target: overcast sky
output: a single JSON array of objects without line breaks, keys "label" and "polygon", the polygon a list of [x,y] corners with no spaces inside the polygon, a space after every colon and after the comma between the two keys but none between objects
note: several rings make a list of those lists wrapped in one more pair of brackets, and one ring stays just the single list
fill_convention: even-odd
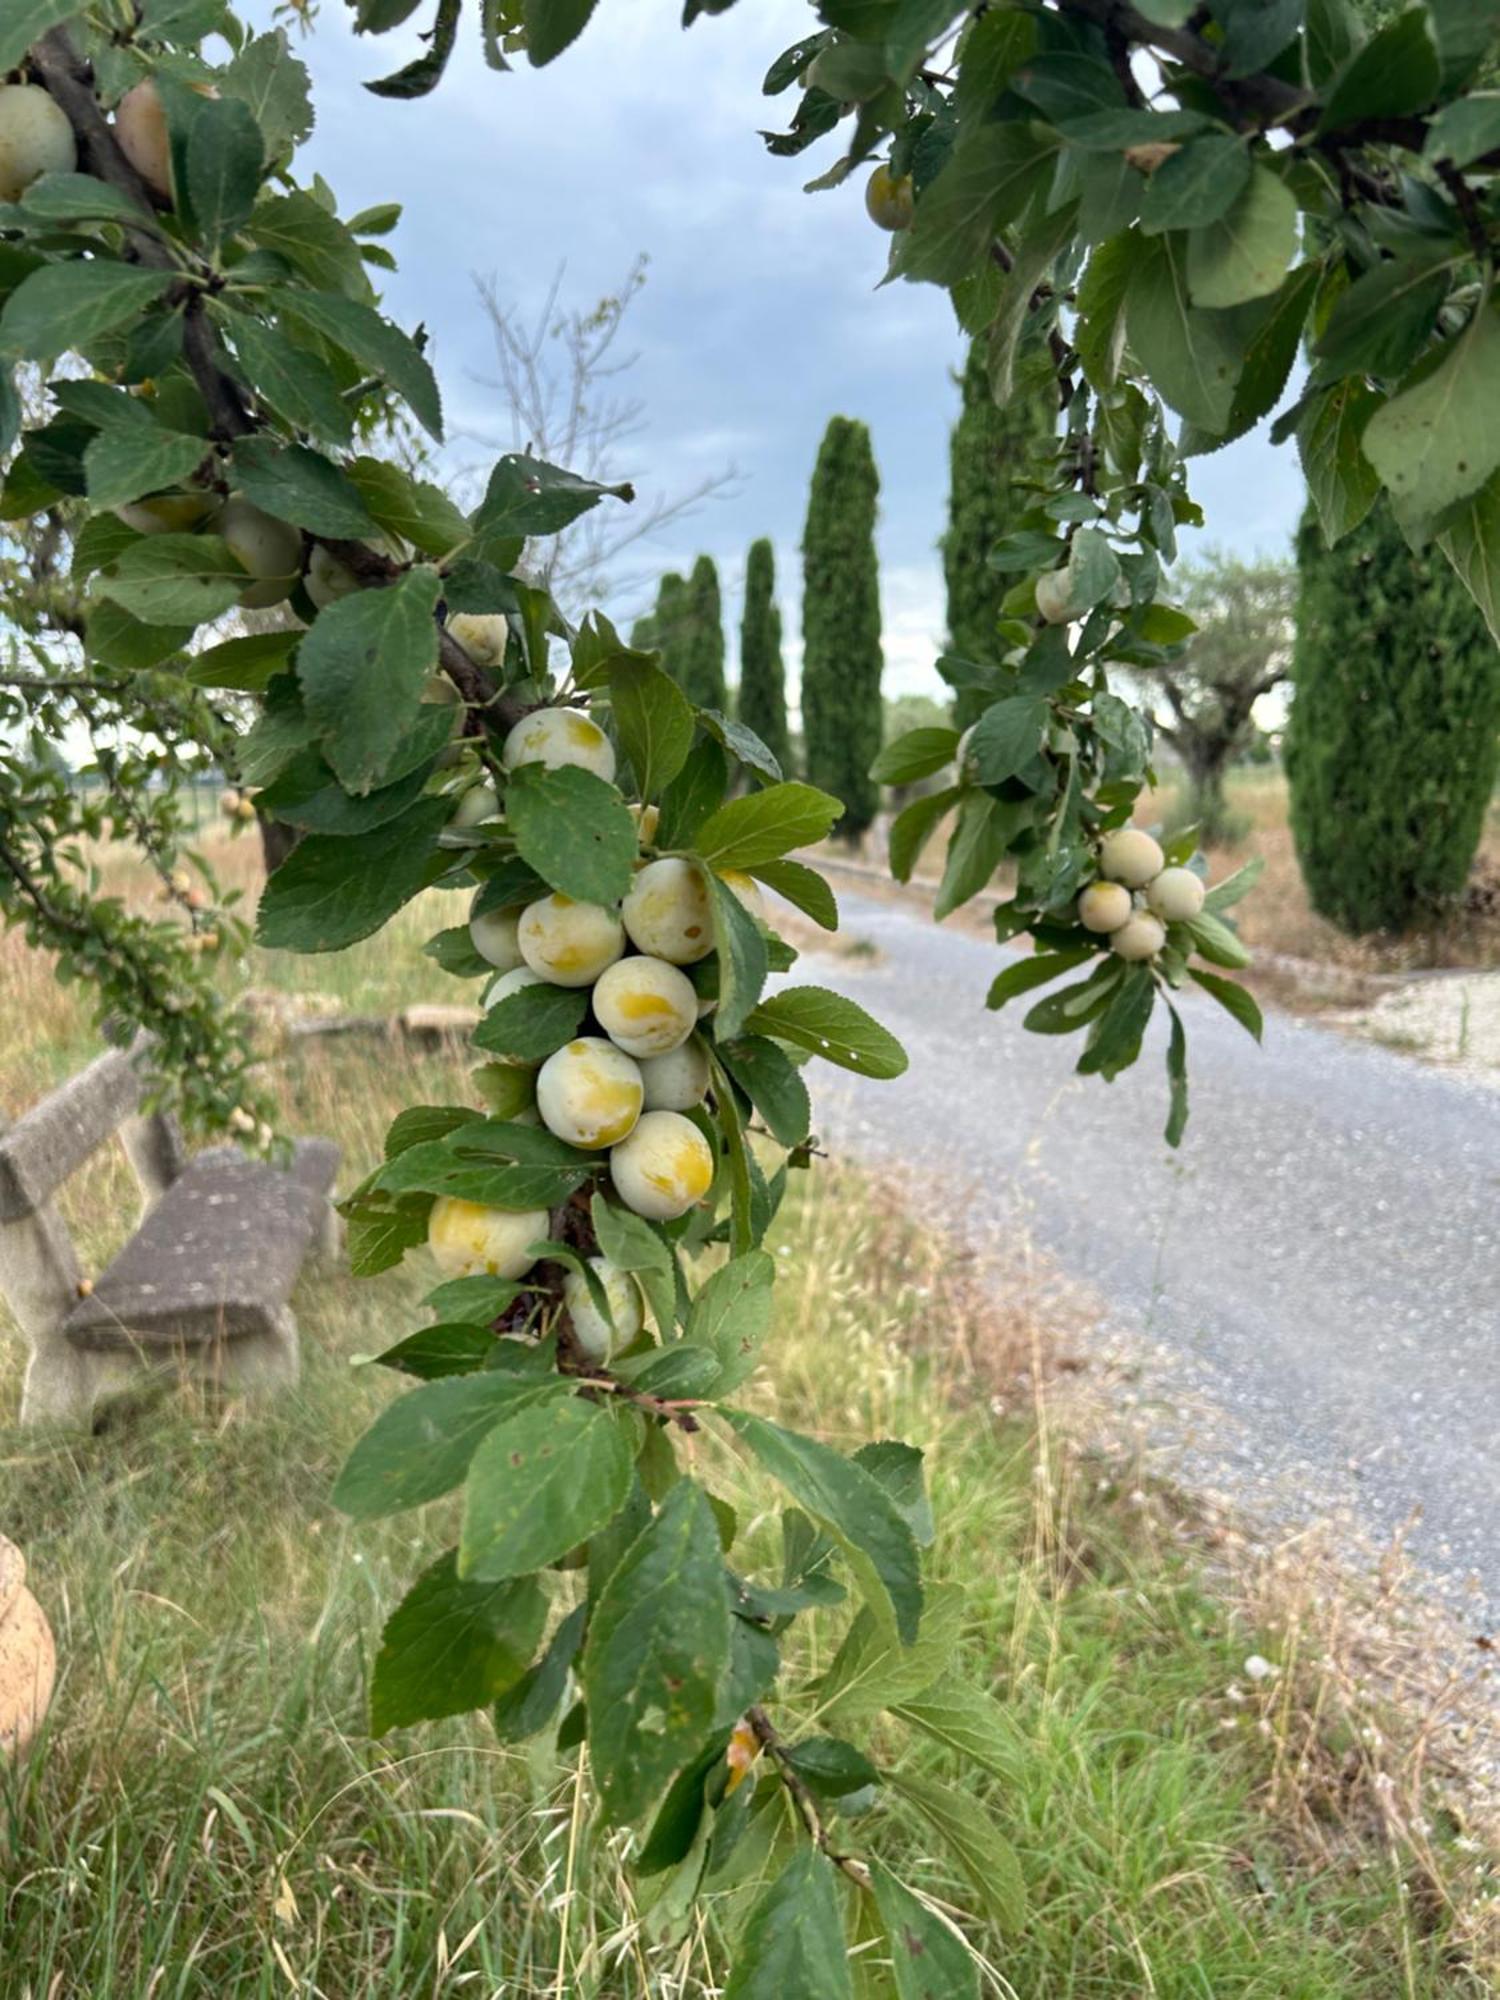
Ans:
[{"label": "overcast sky", "polygon": [[[739,475],[733,491],[666,532],[645,558],[652,568],[685,567],[701,549],[716,556],[724,580],[733,657],[745,547],[760,533],[775,541],[792,670],[797,660],[798,552],[810,470],[825,423],[839,413],[870,425],[882,482],[879,535],[888,693],[940,691],[931,663],[943,639],[942,574],[935,547],[945,510],[947,434],[958,403],[951,372],[962,351],[947,299],[933,287],[896,284],[876,293],[887,242],[866,220],[856,188],[806,196],[801,186],[835,157],[829,140],[795,161],[769,156],[756,131],[783,122],[794,98],[764,99],[759,84],[769,58],[808,29],[807,0],[754,0],[682,32],[676,0],[607,0],[580,42],[547,70],[497,75],[484,68],[471,20],[439,91],[412,104],[379,99],[360,88],[417,51],[412,33],[356,40],[341,0],[324,0],[318,28],[298,46],[314,72],[319,125],[302,158],[332,183],[344,212],[399,198],[407,212],[390,243],[402,268],[384,287],[394,317],[430,326],[453,431],[506,432],[505,412],[483,380],[494,371],[473,275],[493,276],[501,297],[534,309],[563,261],[568,301],[583,307],[618,285],[639,252],[650,257],[648,284],[630,314],[631,386],[646,410],[627,468],[646,493],[678,491],[732,464]],[[1246,555],[1286,550],[1302,499],[1295,454],[1252,438],[1197,466],[1193,481],[1215,539]],[[241,12],[258,27],[271,24],[272,0],[253,0]]]}]

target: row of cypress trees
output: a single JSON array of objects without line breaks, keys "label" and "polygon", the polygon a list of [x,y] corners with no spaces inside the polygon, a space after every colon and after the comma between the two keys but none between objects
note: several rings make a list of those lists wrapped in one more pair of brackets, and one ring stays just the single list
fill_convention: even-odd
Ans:
[{"label": "row of cypress trees", "polygon": [[[840,833],[855,839],[872,824],[880,795],[868,773],[881,747],[883,726],[881,621],[875,532],[879,482],[868,428],[861,422],[835,416],[824,433],[813,476],[803,542],[803,653],[801,693],[805,777],[846,803]],[[722,594],[713,558],[702,555],[687,578],[673,572],[661,578],[654,609],[632,629],[632,644],[661,651],[664,664],[696,704],[728,713]],[[749,550],[741,631],[738,719],[758,735],[790,772],[792,757],[772,544],[761,538]]]}]

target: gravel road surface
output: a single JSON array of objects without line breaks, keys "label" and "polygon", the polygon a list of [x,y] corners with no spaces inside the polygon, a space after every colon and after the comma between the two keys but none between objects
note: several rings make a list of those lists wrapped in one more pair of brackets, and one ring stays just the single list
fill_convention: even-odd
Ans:
[{"label": "gravel road surface", "polygon": [[998,950],[895,904],[843,893],[844,930],[879,947],[878,962],[808,955],[792,976],[847,991],[903,1039],[912,1061],[903,1079],[877,1085],[820,1066],[816,1089],[820,1130],[859,1156],[916,1170],[922,1184],[965,1195],[975,1237],[995,1240],[1024,1227],[1067,1273],[1092,1285],[1117,1320],[1175,1351],[1196,1391],[1230,1414],[1237,1444],[1218,1446],[1227,1485],[1281,1491],[1292,1516],[1346,1507],[1361,1531],[1384,1541],[1419,1509],[1407,1548],[1472,1631],[1493,1630],[1500,1615],[1500,1107],[1492,1094],[1282,1015],[1270,1015],[1263,1050],[1202,995],[1185,998],[1194,1113],[1177,1156],[1160,1141],[1167,1097],[1157,1023],[1143,1062],[1111,1086],[1070,1074],[1079,1043],[1023,1033],[1024,1000],[996,1017],[982,1007]]}]

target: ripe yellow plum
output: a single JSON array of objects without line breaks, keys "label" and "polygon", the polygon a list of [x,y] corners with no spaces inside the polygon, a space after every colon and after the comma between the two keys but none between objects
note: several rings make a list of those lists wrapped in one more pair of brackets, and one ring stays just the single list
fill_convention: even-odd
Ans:
[{"label": "ripe yellow plum", "polygon": [[1069,623],[1072,615],[1070,608],[1073,580],[1070,568],[1066,565],[1038,577],[1035,588],[1036,605],[1038,613],[1047,624]]},{"label": "ripe yellow plum", "polygon": [[468,656],[478,665],[494,667],[503,663],[507,645],[509,628],[507,619],[501,614],[456,613],[449,618],[447,629]]},{"label": "ripe yellow plum", "polygon": [[639,841],[642,847],[647,847],[655,843],[660,819],[660,808],[654,804],[630,804],[627,809],[636,823]]},{"label": "ripe yellow plum", "polygon": [[563,1300],[571,1322],[573,1342],[583,1359],[596,1365],[608,1362],[613,1352],[628,1345],[640,1331],[643,1318],[642,1296],[635,1278],[602,1255],[590,1258],[591,1267],[602,1284],[611,1314],[607,1320],[597,1307],[583,1273],[570,1268],[563,1282]]},{"label": "ripe yellow plum", "polygon": [[303,546],[301,532],[239,496],[233,496],[224,504],[216,529],[240,563],[256,581],[241,592],[239,601],[245,608],[267,608],[287,598],[301,574]]},{"label": "ripe yellow plum", "polygon": [[544,707],[526,716],[509,731],[502,752],[501,763],[507,771],[538,762],[551,771],[568,765],[582,768],[607,782],[613,782],[616,769],[615,749],[602,728],[578,710]]},{"label": "ripe yellow plum", "polygon": [[667,1221],[681,1216],[703,1199],[713,1183],[714,1158],[706,1138],[688,1118],[670,1109],[644,1112],[629,1137],[610,1152],[609,1169],[617,1193],[632,1211],[648,1220]]},{"label": "ripe yellow plum", "polygon": [[496,818],[499,812],[499,800],[494,786],[483,780],[466,788],[459,796],[455,810],[448,822],[449,830],[463,831]]},{"label": "ripe yellow plum", "polygon": [[535,1262],[528,1246],[547,1239],[549,1222],[547,1210],[514,1211],[497,1209],[454,1197],[441,1197],[433,1204],[428,1225],[428,1245],[436,1264],[446,1277],[491,1276],[515,1281],[525,1275]]},{"label": "ripe yellow plum", "polygon": [[518,926],[518,945],[525,963],[549,983],[569,987],[589,986],[625,952],[625,934],[618,914],[604,906],[580,902],[556,893],[526,906]]},{"label": "ripe yellow plum", "polygon": [[1083,927],[1092,932],[1102,934],[1111,933],[1122,927],[1131,916],[1134,907],[1130,891],[1122,883],[1101,881],[1089,885],[1080,895],[1078,901],[1078,918]]},{"label": "ripe yellow plum", "polygon": [[1142,889],[1163,871],[1164,859],[1161,847],[1152,836],[1137,828],[1126,826],[1105,835],[1100,852],[1100,870],[1105,877],[1130,889]]},{"label": "ripe yellow plum", "polygon": [[471,917],[469,928],[471,940],[475,949],[486,962],[502,972],[508,972],[523,965],[517,934],[520,917],[519,907],[485,912]]},{"label": "ripe yellow plum", "polygon": [[622,1050],[603,1038],[589,1036],[569,1042],[545,1060],[537,1076],[537,1107],[544,1124],[555,1136],[576,1147],[593,1150],[616,1145],[630,1134],[641,1114],[644,1089],[638,1066]]},{"label": "ripe yellow plum", "polygon": [[703,1046],[695,1037],[668,1054],[642,1060],[640,1066],[644,1087],[644,1107],[647,1112],[661,1110],[686,1112],[704,1101],[710,1082],[709,1058]]},{"label": "ripe yellow plum", "polygon": [[651,956],[632,956],[620,959],[600,976],[592,995],[593,1012],[611,1041],[633,1058],[648,1058],[667,1054],[685,1042],[696,1026],[698,997],[692,983],[677,966]]},{"label": "ripe yellow plum", "polygon": [[1136,911],[1110,938],[1110,950],[1125,960],[1133,962],[1149,960],[1155,957],[1165,943],[1165,928],[1159,919],[1148,911]]},{"label": "ripe yellow plum", "polygon": [[1197,917],[1203,909],[1207,891],[1205,881],[1189,868],[1178,866],[1165,868],[1146,887],[1146,898],[1149,909],[1165,922],[1187,922]]},{"label": "ripe yellow plum", "polygon": [[322,543],[316,543],[311,552],[304,581],[307,595],[318,610],[323,610],[360,589],[361,585],[354,571],[330,552]]},{"label": "ripe yellow plum", "polygon": [[32,182],[46,172],[70,172],[77,166],[77,152],[72,127],[65,113],[46,90],[34,85],[18,84],[0,87],[0,201],[18,202]]},{"label": "ripe yellow plum", "polygon": [[241,800],[241,793],[233,787],[225,787],[221,794],[219,804],[221,813],[228,817],[233,818],[237,816]]},{"label": "ripe yellow plum", "polygon": [[220,503],[216,495],[205,492],[176,492],[161,494],[122,504],[113,509],[116,518],[139,533],[147,535],[190,532],[207,524],[218,511]]},{"label": "ripe yellow plum", "polygon": [[115,135],[121,150],[130,164],[155,193],[170,201],[173,196],[169,135],[165,111],[155,82],[148,78],[134,86],[120,101],[115,114]]},{"label": "ripe yellow plum", "polygon": [[676,965],[691,964],[705,957],[714,947],[710,897],[698,865],[684,858],[668,856],[655,860],[637,872],[623,904],[623,921],[631,940],[641,952]]},{"label": "ripe yellow plum", "polygon": [[911,177],[894,175],[886,164],[881,164],[874,169],[866,185],[865,202],[868,215],[881,228],[890,232],[901,232],[911,224],[914,212],[914,192]]},{"label": "ripe yellow plum", "polygon": [[724,870],[719,872],[719,878],[749,915],[756,921],[764,921],[764,900],[760,884],[750,874],[736,870]]}]

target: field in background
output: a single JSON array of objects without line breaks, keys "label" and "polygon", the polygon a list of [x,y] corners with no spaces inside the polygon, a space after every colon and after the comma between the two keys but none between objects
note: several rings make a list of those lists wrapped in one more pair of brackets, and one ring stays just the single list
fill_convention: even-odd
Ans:
[{"label": "field in background", "polygon": [[[609,1843],[592,1844],[575,1772],[546,1744],[508,1751],[479,1718],[368,1740],[362,1694],[382,1619],[452,1527],[450,1506],[355,1531],[326,1502],[342,1454],[398,1384],[352,1364],[411,1326],[426,1279],[414,1268],[375,1281],[308,1284],[298,1302],[307,1364],[302,1385],[275,1408],[211,1407],[184,1395],[113,1413],[95,1436],[77,1441],[14,1431],[20,1347],[0,1319],[0,1526],[24,1547],[57,1633],[64,1672],[48,1734],[28,1766],[0,1777],[0,1995],[5,2000],[154,2000],[199,1994],[697,1996],[717,1991],[727,1970],[717,1908],[682,1944],[654,1944]],[[1423,1818],[1424,1741],[1396,1725],[1331,1654],[1322,1611],[1285,1596],[1257,1620],[1213,1569],[1192,1512],[1123,1465],[1085,1457],[1058,1427],[1040,1360],[1069,1333],[1032,1294],[983,1295],[968,1264],[847,1167],[800,1184],[777,1229],[779,1328],[769,1348],[778,1413],[840,1445],[890,1433],[927,1448],[940,1527],[933,1573],[973,1593],[959,1669],[1007,1699],[1006,1777],[986,1799],[1021,1851],[1035,1911],[1024,1937],[975,1939],[1024,2000],[1383,2000],[1481,1994],[1482,1854],[1453,1818]],[[406,1102],[466,1094],[459,1060],[355,1040],[296,1046],[275,1071],[288,1130],[331,1132],[345,1147],[347,1183],[376,1154],[387,1119]],[[457,908],[433,898],[375,941],[333,961],[261,956],[224,977],[356,1013],[465,992],[418,956],[419,940]],[[80,1005],[14,935],[0,937],[0,1108],[15,1113],[94,1050]],[[73,1184],[70,1215],[96,1264],[128,1228],[133,1196],[123,1163],[106,1153]],[[962,1907],[967,1892],[896,1814],[879,1827],[928,1890]],[[748,1567],[763,1542],[770,1493],[703,1440],[737,1489]],[[215,851],[225,877],[255,879],[253,842]],[[879,1750],[943,1768],[940,1755],[889,1736]],[[813,1662],[827,1656],[828,1626],[813,1625],[803,1642]]]}]

